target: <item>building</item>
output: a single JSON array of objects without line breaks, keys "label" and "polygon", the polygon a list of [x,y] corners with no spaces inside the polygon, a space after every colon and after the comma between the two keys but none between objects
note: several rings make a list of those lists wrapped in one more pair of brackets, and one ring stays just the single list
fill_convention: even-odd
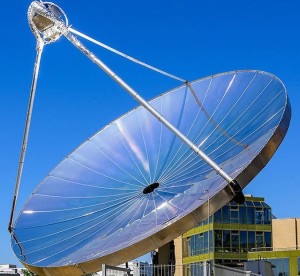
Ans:
[{"label": "building", "polygon": [[241,205],[231,202],[223,207],[209,218],[174,241],[176,265],[183,265],[183,275],[194,275],[193,271],[196,266],[205,263],[209,260],[215,264],[219,264],[243,269],[245,262],[252,260],[268,259],[273,265],[274,275],[300,275],[300,252],[298,244],[300,240],[300,219],[272,219],[271,207],[265,203],[264,198],[247,195],[245,203]]},{"label": "building", "polygon": [[123,275],[144,276],[153,276],[153,266],[147,262],[141,262],[134,260],[136,261],[132,261],[116,266],[103,265],[102,267],[102,271],[92,274],[93,275],[100,275],[98,276],[107,275]]},{"label": "building", "polygon": [[246,197],[245,203],[241,205],[231,202],[223,207],[210,217],[209,224],[207,219],[197,227],[190,230],[182,236],[183,258],[183,264],[193,263],[196,261],[206,261],[211,258],[216,263],[233,267],[242,266],[244,261],[247,261],[247,252],[252,250],[252,248],[263,247],[272,247],[272,225],[271,210],[270,206],[265,203],[263,198],[255,197]]},{"label": "building", "polygon": [[10,276],[11,275],[18,276],[22,276],[23,274],[22,270],[21,268],[17,268],[17,266],[12,264],[0,264],[0,275]]},{"label": "building", "polygon": [[273,263],[273,270],[275,275],[300,275],[300,251],[299,247],[300,229],[300,218],[288,218],[286,219],[272,219],[272,232],[273,248],[257,248],[248,253],[248,260],[261,259],[266,259]]}]

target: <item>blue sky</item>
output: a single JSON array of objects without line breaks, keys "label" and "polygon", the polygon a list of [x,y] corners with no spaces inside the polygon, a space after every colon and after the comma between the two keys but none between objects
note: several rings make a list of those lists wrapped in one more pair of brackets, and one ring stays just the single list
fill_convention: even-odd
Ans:
[{"label": "blue sky", "polygon": [[[123,1],[73,1],[59,0],[55,2],[64,9],[72,26],[76,29],[128,54],[185,79],[192,80],[212,74],[239,69],[256,69],[273,73],[282,80],[288,91],[292,107],[292,121],[286,138],[273,158],[262,172],[250,183],[244,192],[263,197],[273,208],[274,215],[281,218],[288,217],[300,217],[299,199],[300,185],[299,167],[300,101],[299,93],[300,89],[300,4],[299,0],[271,1],[246,0],[220,1],[183,0],[177,1],[139,1],[135,0]],[[18,203],[18,210],[36,186],[68,153],[103,126],[137,105],[133,99],[68,42],[64,38],[46,47],[43,54],[26,159]],[[35,39],[27,24],[27,10],[31,1],[16,1],[13,5],[7,1],[2,3],[1,23],[0,110],[0,125],[2,132],[0,139],[1,184],[0,203],[1,216],[0,235],[0,263],[18,263],[10,247],[10,239],[7,229],[17,169],[35,55]],[[91,49],[145,98],[149,99],[180,84],[178,82],[144,69],[93,45],[85,42]]]}]

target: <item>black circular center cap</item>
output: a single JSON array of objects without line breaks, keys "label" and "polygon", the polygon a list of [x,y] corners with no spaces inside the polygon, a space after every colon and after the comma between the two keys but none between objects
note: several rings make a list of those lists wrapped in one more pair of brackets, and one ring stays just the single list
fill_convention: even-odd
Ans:
[{"label": "black circular center cap", "polygon": [[153,183],[149,185],[145,188],[144,188],[143,192],[144,194],[148,194],[152,192],[157,188],[159,187],[159,183],[155,182],[156,183]]}]

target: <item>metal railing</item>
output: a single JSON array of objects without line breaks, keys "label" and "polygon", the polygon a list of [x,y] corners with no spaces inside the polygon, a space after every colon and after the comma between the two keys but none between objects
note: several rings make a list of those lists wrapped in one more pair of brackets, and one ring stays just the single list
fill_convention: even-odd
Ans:
[{"label": "metal railing", "polygon": [[254,248],[250,248],[252,249],[248,252],[268,251],[285,251],[300,250],[300,248],[298,247],[290,247],[280,248],[274,247],[276,248],[272,247],[258,247]]},{"label": "metal railing", "polygon": [[129,268],[116,267],[105,265],[102,266],[102,276],[161,276],[261,276],[258,274],[256,274],[250,271],[246,271],[239,269],[221,265],[217,264],[212,264],[208,262],[198,263],[194,263],[186,265],[155,265],[142,263],[134,263],[130,270]]},{"label": "metal railing", "polygon": [[136,276],[179,276],[183,275],[183,266],[181,265],[151,265],[153,264],[146,265],[144,264],[139,266],[139,273],[141,273],[136,275],[134,274],[132,275]]}]

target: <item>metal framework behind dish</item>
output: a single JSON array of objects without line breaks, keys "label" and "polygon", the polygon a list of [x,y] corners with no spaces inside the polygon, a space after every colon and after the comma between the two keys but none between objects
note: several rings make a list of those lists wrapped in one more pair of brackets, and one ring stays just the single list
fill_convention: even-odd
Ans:
[{"label": "metal framework behind dish", "polygon": [[[91,52],[75,37],[70,32],[72,31],[80,36],[80,33],[68,27],[68,21],[64,12],[58,7],[52,3],[33,2],[30,7],[28,15],[30,26],[37,39],[37,53],[29,105],[23,140],[12,210],[9,227],[13,239],[19,244],[14,234],[12,225],[25,156],[33,104],[41,55],[44,45],[55,41],[62,35],[63,35],[119,84],[155,117],[168,128],[199,156],[222,177],[226,180],[228,184],[225,188],[210,199],[210,206],[206,203],[181,219],[170,224],[165,228],[151,236],[117,252],[103,257],[86,262],[62,267],[38,267],[27,264],[24,260],[24,265],[39,274],[52,275],[80,275],[99,270],[101,264],[106,263],[114,265],[127,261],[162,245],[188,230],[207,217],[207,208],[212,213],[234,198],[239,202],[243,202],[243,196],[241,191],[265,165],[272,156],[284,137],[288,127],[290,118],[290,107],[287,99],[286,107],[281,122],[271,138],[260,153],[247,167],[243,172],[233,179],[217,164],[212,160],[156,110],[135,91],[119,77]],[[171,77],[184,82],[193,94],[197,102],[196,94],[189,82],[136,60],[133,61]],[[144,189],[144,193],[150,193],[156,188],[158,183],[153,183]],[[222,129],[218,129],[225,135],[227,135]],[[22,252],[21,245],[19,250]],[[205,112],[201,105],[201,109]]]}]

